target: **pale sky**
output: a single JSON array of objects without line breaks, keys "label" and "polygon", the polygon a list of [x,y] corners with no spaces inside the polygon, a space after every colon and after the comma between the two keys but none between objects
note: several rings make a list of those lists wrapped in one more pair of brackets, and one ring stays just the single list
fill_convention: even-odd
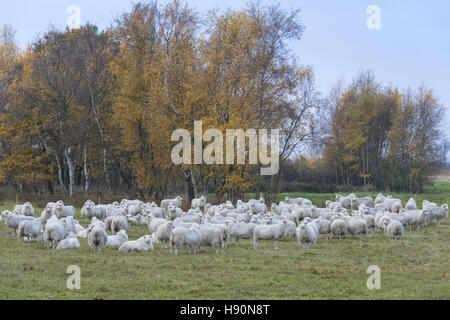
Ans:
[{"label": "pale sky", "polygon": [[[359,69],[372,69],[380,82],[404,88],[410,87],[415,88],[424,83],[435,92],[448,111],[446,115],[446,132],[450,139],[450,127],[448,123],[450,119],[450,82],[448,78],[450,74],[450,1],[446,0],[425,1],[421,0],[338,0],[280,0],[280,4],[286,9],[301,8],[300,17],[306,29],[301,41],[291,43],[291,47],[302,63],[314,67],[318,87],[325,95],[338,79],[342,78],[349,82]],[[0,25],[10,23],[17,31],[17,40],[22,48],[46,31],[51,24],[59,28],[64,28],[69,17],[66,9],[71,5],[77,5],[81,10],[81,23],[92,22],[103,29],[109,26],[115,17],[130,9],[133,2],[126,0],[1,0]],[[205,14],[211,8],[225,9],[229,7],[238,9],[245,6],[245,1],[231,0],[191,0],[186,2],[201,14]],[[369,16],[366,11],[370,5],[377,5],[381,11],[381,30],[369,30],[365,24]]]}]

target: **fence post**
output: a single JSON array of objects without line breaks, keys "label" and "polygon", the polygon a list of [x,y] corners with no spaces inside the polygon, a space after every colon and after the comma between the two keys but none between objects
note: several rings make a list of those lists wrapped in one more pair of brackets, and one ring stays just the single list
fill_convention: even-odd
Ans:
[{"label": "fence post", "polygon": [[18,193],[16,193],[16,205],[18,205]]}]

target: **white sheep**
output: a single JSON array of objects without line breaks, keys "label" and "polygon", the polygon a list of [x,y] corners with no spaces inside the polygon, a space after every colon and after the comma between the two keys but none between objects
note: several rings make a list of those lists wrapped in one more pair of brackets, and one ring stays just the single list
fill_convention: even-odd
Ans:
[{"label": "white sheep", "polygon": [[347,222],[347,231],[354,236],[359,235],[367,235],[368,233],[368,229],[366,220],[364,218],[357,216],[359,217],[351,217]]},{"label": "white sheep", "polygon": [[23,236],[23,238],[25,242],[25,237],[32,241],[36,240],[42,233],[42,224],[40,219],[34,219],[32,220],[25,220],[20,223],[18,229],[18,236],[20,240]]},{"label": "white sheep", "polygon": [[61,218],[71,216],[75,218],[75,208],[72,206],[65,206],[63,202],[62,201],[58,201],[54,206],[52,211],[53,215],[55,215],[59,218]]},{"label": "white sheep", "polygon": [[111,222],[111,230],[113,234],[115,234],[121,230],[128,230],[129,226],[129,224],[126,218],[125,217],[120,215],[121,216],[114,216]]},{"label": "white sheep", "polygon": [[17,231],[21,222],[25,220],[34,220],[34,218],[30,216],[21,215],[17,213],[13,212],[9,214],[8,214],[5,219],[5,225],[10,228],[13,229],[13,234],[16,235],[17,235]]},{"label": "white sheep", "polygon": [[253,237],[254,230],[257,225],[254,223],[247,223],[243,222],[229,225],[229,224],[230,223],[226,222],[229,226],[228,229],[228,236],[230,239],[234,239],[238,248],[239,244],[239,239],[249,239]]},{"label": "white sheep", "polygon": [[56,248],[58,250],[63,250],[76,249],[80,248],[80,243],[77,238],[77,237],[74,233],[70,233],[67,237],[59,242]]},{"label": "white sheep", "polygon": [[155,236],[161,244],[161,247],[167,248],[167,242],[170,242],[170,237],[171,233],[174,228],[174,222],[172,221],[167,221],[159,226],[156,232],[155,231]]},{"label": "white sheep", "polygon": [[440,225],[440,220],[446,218],[448,215],[448,206],[447,204],[443,204],[441,207],[435,206],[428,206],[424,211],[428,212],[428,221],[436,221],[438,225],[439,223]]},{"label": "white sheep", "polygon": [[17,205],[16,204],[13,211],[21,215],[28,216],[34,216],[34,209],[30,202],[26,202],[25,204]]},{"label": "white sheep", "polygon": [[191,204],[191,208],[196,209],[194,208],[198,208],[204,210],[206,204],[206,200],[205,196],[201,196],[200,198],[196,198],[192,199]]},{"label": "white sheep", "polygon": [[297,237],[299,244],[301,244],[304,249],[309,249],[310,244],[314,245],[317,241],[318,234],[318,230],[310,223],[302,222],[297,229]]},{"label": "white sheep", "polygon": [[52,249],[55,249],[57,243],[62,240],[66,237],[65,226],[65,224],[58,220],[57,216],[53,216],[46,222],[44,230],[44,243],[46,248],[51,241],[52,243]]},{"label": "white sheep", "polygon": [[148,221],[148,222],[147,226],[150,232],[150,234],[152,234],[157,231],[158,227],[163,224],[167,222],[167,220],[162,218],[158,218],[150,217]]},{"label": "white sheep", "polygon": [[332,222],[330,227],[332,235],[341,239],[347,234],[347,224],[345,220],[338,218],[340,219],[337,219]]},{"label": "white sheep", "polygon": [[115,235],[108,236],[106,246],[119,247],[124,243],[128,241],[128,235],[127,235],[125,230],[121,230]]},{"label": "white sheep", "polygon": [[361,205],[363,204],[367,207],[372,208],[370,207],[374,207],[374,202],[373,198],[369,197],[357,197],[355,196],[350,198],[350,206],[352,210],[358,210]]},{"label": "white sheep", "polygon": [[261,213],[263,214],[267,212],[267,206],[263,203],[252,203],[250,206],[250,210],[251,210],[253,214],[257,214]]},{"label": "white sheep", "polygon": [[278,250],[278,242],[284,235],[287,224],[286,220],[280,223],[275,225],[257,225],[254,230],[253,238],[254,242],[254,249],[257,249],[260,240],[275,240],[275,250]]},{"label": "white sheep", "polygon": [[395,240],[399,239],[400,241],[403,236],[404,232],[404,228],[402,224],[398,221],[386,217],[382,220],[385,226],[384,231],[385,229],[385,236],[393,238]]},{"label": "white sheep", "polygon": [[221,229],[217,227],[209,226],[205,226],[200,228],[201,234],[200,242],[200,246],[211,247],[216,248],[216,254],[220,253],[219,252],[219,248],[221,250],[221,254],[223,254],[224,241],[223,238],[223,233]]},{"label": "white sheep", "polygon": [[88,245],[94,249],[94,251],[98,250],[98,252],[102,252],[101,251],[106,245],[108,238],[107,234],[103,228],[96,226],[91,229],[88,235]]},{"label": "white sheep", "polygon": [[170,204],[167,208],[167,212],[169,220],[173,220],[182,216],[183,214],[182,210],[174,205],[172,204]]},{"label": "white sheep", "polygon": [[405,210],[415,210],[417,209],[417,205],[415,200],[414,198],[410,198],[407,202],[405,206]]},{"label": "white sheep", "polygon": [[200,245],[201,237],[201,233],[200,229],[196,228],[191,228],[177,227],[172,230],[170,241],[170,253],[174,252],[176,256],[178,253],[178,247],[183,245],[188,246],[189,250],[189,255],[192,248],[196,255],[196,248]]},{"label": "white sheep", "polygon": [[136,240],[124,242],[119,248],[118,251],[125,252],[129,252],[133,251],[137,252],[146,251],[153,251],[153,247],[152,236],[148,235],[145,235],[140,238]]}]

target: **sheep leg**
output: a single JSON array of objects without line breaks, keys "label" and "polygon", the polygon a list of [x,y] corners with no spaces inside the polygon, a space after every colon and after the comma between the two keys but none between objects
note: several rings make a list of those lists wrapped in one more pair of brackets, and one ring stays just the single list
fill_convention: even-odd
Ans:
[{"label": "sheep leg", "polygon": [[278,250],[278,240],[275,240],[275,250]]},{"label": "sheep leg", "polygon": [[235,238],[236,246],[237,247],[239,247],[238,238]]}]

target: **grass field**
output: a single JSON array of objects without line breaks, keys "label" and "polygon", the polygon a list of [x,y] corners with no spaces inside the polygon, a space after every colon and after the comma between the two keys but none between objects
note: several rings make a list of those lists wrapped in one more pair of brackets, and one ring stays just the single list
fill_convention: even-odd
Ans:
[{"label": "grass field", "polygon": [[[124,254],[110,248],[105,248],[101,254],[95,253],[88,247],[85,239],[80,239],[82,249],[70,251],[54,251],[44,248],[43,243],[21,243],[2,222],[0,226],[0,299],[450,299],[450,219],[446,219],[439,225],[428,225],[423,231],[407,231],[403,240],[395,241],[387,239],[378,232],[361,239],[349,237],[341,241],[334,239],[327,242],[322,236],[313,249],[304,252],[296,242],[282,241],[278,251],[273,250],[273,242],[263,242],[258,250],[253,250],[251,240],[243,241],[238,249],[232,243],[222,256],[215,255],[213,249],[203,249],[195,256],[182,249],[177,257],[171,255],[157,243],[154,252]],[[423,194],[415,196],[419,205],[422,199],[434,200],[440,204],[448,201],[450,194],[450,182],[437,182]],[[370,265],[378,265],[381,270],[381,290],[367,290],[366,282],[369,275],[365,272]],[[81,290],[69,290],[66,286],[68,275],[66,271],[69,265],[78,265],[81,269]],[[280,194],[280,200],[287,196],[304,196],[311,199],[315,204],[334,198],[334,194],[295,194]],[[146,226],[132,226],[128,233],[131,241],[147,233]],[[0,204],[0,210],[11,209],[13,202]],[[392,194],[406,201],[412,195],[404,194]],[[81,225],[87,226],[88,221],[80,218]],[[360,195],[373,195],[377,193],[356,193]]]}]

